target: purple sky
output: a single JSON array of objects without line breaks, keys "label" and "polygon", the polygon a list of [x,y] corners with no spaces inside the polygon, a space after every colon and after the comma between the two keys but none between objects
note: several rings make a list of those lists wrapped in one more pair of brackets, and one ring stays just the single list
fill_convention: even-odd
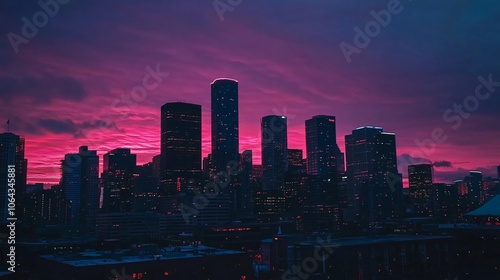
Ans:
[{"label": "purple sky", "polygon": [[[498,23],[499,1],[400,1],[398,14],[392,14],[390,22],[347,62],[339,46],[343,42],[354,45],[355,26],[362,28],[374,18],[370,12],[385,9],[390,1],[331,1],[267,1],[246,0],[224,13],[222,22],[211,1],[72,1],[59,7],[34,36],[19,44],[17,55],[9,39],[15,34],[23,36],[23,16],[33,23],[33,15],[42,10],[36,1],[8,1],[0,3],[0,33],[4,35],[0,48],[0,119],[11,119],[11,131],[26,137],[26,156],[29,160],[29,182],[57,183],[60,176],[59,163],[65,153],[76,152],[79,145],[86,145],[102,154],[116,147],[130,147],[138,156],[139,163],[146,163],[159,152],[160,107],[164,102],[179,101],[201,104],[203,112],[203,155],[210,151],[210,83],[217,77],[230,77],[239,80],[240,132],[240,150],[254,149],[256,165],[260,162],[260,118],[265,115],[282,114],[289,116],[289,148],[305,148],[304,121],[316,114],[336,115],[339,147],[344,150],[344,136],[357,127],[367,125],[382,126],[385,131],[396,133],[398,154],[401,159],[400,172],[406,173],[406,163],[436,162],[436,181],[447,182],[462,178],[470,170],[479,170],[488,176],[496,176],[495,166],[500,164],[500,86],[482,101],[474,97],[479,75],[500,82],[500,27]],[[133,101],[131,91],[142,84],[148,66],[169,73],[147,92],[143,100]],[[441,129],[447,139],[432,150],[419,148],[416,142],[431,138],[434,129]],[[453,111],[446,122],[442,114],[465,100],[469,102],[466,108],[473,109],[464,118]],[[109,124],[106,129],[99,128],[102,120]],[[480,91],[483,95],[489,92],[484,86]]]}]

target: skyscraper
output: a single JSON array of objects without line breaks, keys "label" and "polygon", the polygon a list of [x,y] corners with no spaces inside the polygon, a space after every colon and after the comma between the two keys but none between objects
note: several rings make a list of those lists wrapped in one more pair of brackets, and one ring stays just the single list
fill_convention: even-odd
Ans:
[{"label": "skyscraper", "polygon": [[307,163],[307,174],[309,175],[325,177],[325,175],[336,179],[337,169],[337,158],[342,157],[336,141],[336,120],[334,116],[329,116],[319,115],[313,117],[305,122],[306,130],[306,141]]},{"label": "skyscraper", "polygon": [[201,182],[201,162],[202,158],[201,149],[202,128],[201,105],[178,102],[164,104],[161,109],[161,166],[162,164],[161,178],[160,195],[165,196],[187,191],[200,186]]},{"label": "skyscraper", "polygon": [[410,198],[412,206],[412,211],[418,216],[427,217],[431,215],[432,211],[432,203],[431,199],[432,191],[432,164],[420,164],[418,165],[409,165],[408,168],[409,190]]},{"label": "skyscraper", "polygon": [[23,208],[23,204],[22,202],[23,196],[26,190],[27,166],[27,159],[24,158],[24,150],[25,142],[24,138],[9,132],[0,134],[0,218],[3,223],[7,223],[7,218],[10,217],[8,211],[8,193],[9,185],[8,181],[9,175],[9,166],[14,166],[15,182],[14,184],[16,204],[14,217],[18,218],[22,218]]},{"label": "skyscraper", "polygon": [[213,167],[216,172],[225,171],[227,166],[230,161],[239,161],[239,128],[238,105],[238,81],[224,78],[214,80],[211,84],[211,119],[212,141],[212,161]]},{"label": "skyscraper", "polygon": [[307,172],[308,178],[301,193],[301,197],[304,201],[301,203],[304,228],[307,231],[332,231],[338,229],[340,219],[338,174],[343,171],[343,157],[337,144],[336,139],[336,119],[334,116],[318,115],[305,121],[307,163]]},{"label": "skyscraper", "polygon": [[270,115],[262,118],[261,124],[262,166],[263,170],[262,179],[262,185],[264,190],[283,190],[285,173],[288,169],[288,159],[287,136],[287,120],[285,116],[280,116]]},{"label": "skyscraper", "polygon": [[104,190],[103,191],[103,212],[111,213],[116,212],[131,212],[133,209],[133,184],[134,172],[136,168],[136,154],[131,154],[131,150],[127,148],[118,148],[113,150],[112,150],[104,155],[103,172],[101,177]]},{"label": "skyscraper", "polygon": [[377,127],[367,126],[358,128],[352,131],[352,135],[345,135],[348,191],[349,207],[351,211],[349,216],[365,225],[389,218],[399,217],[402,206],[402,178],[397,169],[396,146],[395,133],[385,133],[381,127]]},{"label": "skyscraper", "polygon": [[79,225],[87,229],[92,229],[95,225],[95,219],[99,206],[99,197],[100,193],[98,173],[99,169],[99,159],[96,151],[89,150],[87,146],[81,146],[78,153],[72,154],[66,154],[61,166],[62,172],[61,186],[67,198],[70,202],[71,210],[69,219],[71,224]]},{"label": "skyscraper", "polygon": [[497,168],[497,178],[500,179],[500,165],[498,165]]}]

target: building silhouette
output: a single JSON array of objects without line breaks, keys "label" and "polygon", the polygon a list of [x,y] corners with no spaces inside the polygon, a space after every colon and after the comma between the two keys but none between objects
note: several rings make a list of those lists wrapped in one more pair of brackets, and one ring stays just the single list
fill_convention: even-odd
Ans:
[{"label": "building silhouette", "polygon": [[303,151],[300,149],[288,149],[288,173],[295,174],[305,174],[306,172],[306,159],[303,158]]},{"label": "building silhouette", "polygon": [[412,209],[412,211],[415,215],[423,217],[427,217],[431,215],[432,211],[432,203],[431,196],[433,184],[432,175],[432,164],[420,164],[418,165],[409,165],[408,168],[409,192]]},{"label": "building silhouette", "polygon": [[38,189],[28,194],[27,193],[26,202],[27,202],[25,206],[26,210],[24,221],[35,228],[46,225],[60,225],[69,223],[71,205],[69,201],[67,200],[63,190],[60,186],[53,186],[49,189]]},{"label": "building silhouette", "polygon": [[306,133],[307,170],[307,175],[322,176],[320,177],[331,176],[335,177],[338,171],[337,166],[337,158],[341,157],[339,149],[336,140],[336,120],[334,116],[317,115],[305,121]]},{"label": "building silhouette", "polygon": [[262,118],[261,123],[261,132],[262,162],[262,184],[263,190],[283,190],[284,184],[284,176],[288,169],[288,157],[287,134],[287,120],[285,116],[270,115]]},{"label": "building silhouette", "polygon": [[238,81],[231,79],[221,78],[214,80],[211,84],[211,116],[212,160],[213,168],[216,172],[225,171],[230,161],[234,161],[238,162],[239,152],[239,134],[238,99]]},{"label": "building silhouette", "polygon": [[148,163],[140,166],[137,166],[134,172],[133,183],[133,212],[153,212],[157,210],[158,198],[158,182],[153,162]]},{"label": "building silhouette", "polygon": [[[25,139],[19,136],[9,132],[0,134],[0,217],[3,223],[8,223],[7,218],[11,217],[22,218],[24,210],[23,209],[24,203],[22,202],[23,198],[23,195],[26,191],[27,165],[27,159],[24,158],[25,144]],[[10,188],[8,179],[14,178],[15,200],[15,208],[14,215],[9,215],[8,198],[9,190]],[[15,170],[13,173],[9,172],[9,166],[13,166]],[[14,174],[16,177],[12,177],[9,173]]]},{"label": "building silhouette", "polygon": [[201,162],[202,158],[201,149],[202,128],[201,105],[178,102],[164,104],[161,109],[161,163],[162,167],[161,176],[161,183],[159,193],[162,196],[173,195],[180,192],[190,191],[194,188],[199,188],[201,181]]},{"label": "building silhouette", "polygon": [[71,208],[69,220],[71,224],[80,226],[86,229],[94,229],[96,216],[99,206],[99,197],[100,193],[98,173],[99,169],[99,159],[95,150],[89,150],[87,146],[81,146],[78,153],[70,154],[66,154],[64,159],[61,164],[62,172],[62,176],[60,185],[64,191],[66,199],[70,201]]},{"label": "building silhouette", "polygon": [[469,176],[466,176],[464,180],[467,185],[467,212],[474,210],[480,206],[481,206],[483,202],[481,198],[482,197],[483,185],[482,187],[483,181],[483,177],[481,172],[477,171],[470,171]]},{"label": "building silhouette", "polygon": [[131,150],[127,148],[118,148],[113,150],[112,150],[104,155],[103,172],[101,176],[103,191],[103,201],[102,212],[106,213],[123,212],[131,212],[133,209],[133,194],[134,172],[136,169],[136,154],[131,154]]},{"label": "building silhouette", "polygon": [[240,190],[238,197],[239,197],[239,207],[238,211],[240,215],[245,216],[251,216],[253,213],[254,199],[254,195],[256,188],[256,184],[252,178],[253,160],[253,155],[252,150],[244,150],[241,155],[241,170],[239,174]]},{"label": "building silhouette", "polygon": [[365,226],[389,219],[399,217],[401,213],[403,205],[402,200],[402,176],[398,172],[397,168],[396,145],[396,138],[394,133],[385,133],[381,127],[366,126],[358,128],[352,131],[352,134],[345,136],[346,150],[346,158],[349,207],[348,216],[350,220],[354,220]]},{"label": "building silhouette", "polygon": [[337,144],[336,137],[336,120],[334,116],[318,115],[305,121],[307,164],[307,173],[308,177],[302,188],[300,189],[301,205],[304,230],[308,232],[319,231],[330,231],[337,230],[339,226],[341,217],[339,206],[339,174],[343,172],[343,157]]}]

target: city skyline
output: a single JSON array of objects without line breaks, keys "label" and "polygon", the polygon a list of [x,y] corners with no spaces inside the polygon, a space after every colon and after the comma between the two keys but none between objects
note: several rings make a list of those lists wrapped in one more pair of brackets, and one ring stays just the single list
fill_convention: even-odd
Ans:
[{"label": "city skyline", "polygon": [[[446,161],[439,161],[433,162],[423,158],[413,157],[407,154],[401,154],[397,151],[398,162],[398,171],[403,174],[403,187],[409,188],[407,166],[418,164],[431,164],[434,172],[438,175],[435,178],[437,183],[451,183],[456,180],[461,180],[472,171],[478,171],[483,173],[483,176],[490,176],[494,178],[498,173],[499,165],[494,164],[487,169],[479,168],[467,170],[467,169],[460,170],[459,174],[463,174],[463,176],[458,175],[454,178],[452,174],[447,179],[439,178],[440,171],[435,168],[450,167],[454,163]],[[118,149],[129,149],[134,152],[133,144],[122,146],[111,146],[109,150],[96,150],[99,157],[99,172],[102,172],[104,168],[104,156],[113,150]],[[31,184],[38,183],[43,183],[46,187],[59,184],[61,176],[60,170],[55,176],[58,177],[57,181],[50,182],[41,180],[30,179],[30,170],[29,165],[30,161],[28,159],[28,166],[27,183]],[[259,156],[253,158],[253,165],[261,165],[262,156],[261,147],[250,149],[243,147],[239,147],[240,154],[246,150],[252,150],[253,153]],[[206,151],[207,140],[210,148],[210,139],[202,138],[201,144],[202,148],[202,156],[200,159],[200,164],[204,157],[208,156],[211,150]],[[141,165],[149,163],[153,161],[153,157],[161,155],[161,143],[158,143],[158,152],[148,159],[143,157],[143,161],[137,161],[137,165]],[[339,136],[337,132],[337,143],[341,142],[343,146],[339,146],[341,153],[345,153],[345,135]],[[203,113],[203,106],[198,104],[186,103],[182,101],[174,101],[163,104],[161,108],[168,104],[183,104],[201,107],[202,115]],[[318,117],[324,117],[324,115],[317,115],[308,117],[304,121],[304,138],[306,137],[306,122]],[[303,159],[307,159],[306,150],[306,141],[304,139],[303,148],[291,147],[287,149],[298,149],[303,151]],[[86,145],[87,142],[95,143],[99,140],[85,139],[75,149]],[[357,129],[365,127],[373,127],[378,128],[382,126],[369,126],[362,126],[352,129]],[[8,125],[11,133],[16,133],[11,131],[10,127],[12,119],[8,118]],[[218,78],[213,81],[222,80],[232,80],[229,78]],[[204,130],[204,123],[208,121],[206,120],[201,123],[203,132]],[[425,147],[418,152],[425,152]],[[239,83],[235,78],[234,82]],[[161,119],[161,112],[158,117]],[[60,164],[56,167],[60,169]],[[335,119],[335,116],[329,116]],[[25,138],[22,134],[20,137]],[[141,155],[136,152],[137,156]],[[260,130],[259,134],[263,133]],[[398,145],[397,150],[400,150]],[[261,141],[260,137],[258,140]]]},{"label": "city skyline", "polygon": [[[289,147],[305,150],[304,121],[315,115],[332,115],[337,117],[337,142],[341,150],[345,150],[344,137],[356,127],[374,125],[396,133],[398,140],[397,150],[399,158],[423,158],[406,161],[414,164],[436,162],[435,178],[439,182],[449,182],[467,175],[470,170],[481,170],[485,176],[494,176],[500,155],[498,121],[498,96],[495,92],[454,129],[455,122],[445,122],[443,114],[472,95],[480,82],[477,77],[499,81],[497,60],[490,58],[496,54],[497,37],[488,35],[494,28],[487,24],[495,18],[482,2],[453,6],[450,1],[433,5],[437,13],[427,14],[424,2],[405,4],[402,14],[393,17],[393,22],[360,53],[352,56],[352,62],[348,64],[338,46],[342,41],[351,42],[355,32],[351,27],[361,26],[371,19],[370,10],[376,10],[375,4],[350,4],[319,1],[308,8],[311,12],[299,16],[292,12],[301,7],[299,3],[284,5],[273,3],[243,3],[230,12],[225,12],[223,22],[210,4],[180,3],[176,6],[170,3],[162,3],[158,6],[122,7],[125,11],[138,11],[125,20],[101,4],[73,3],[60,7],[59,13],[27,44],[21,44],[16,55],[7,39],[1,46],[0,60],[4,62],[0,90],[0,120],[11,119],[10,130],[26,139],[26,157],[28,161],[28,181],[56,184],[59,179],[59,161],[82,145],[98,151],[99,157],[117,147],[131,148],[137,155],[139,164],[147,163],[160,152],[159,106],[167,102],[182,101],[202,105],[202,157],[211,151],[210,83],[218,77],[230,77],[239,80],[240,151],[253,150],[254,163],[260,163],[260,117],[273,114],[288,116]],[[40,8],[11,2],[3,29],[7,32],[21,33],[23,15],[29,18]],[[434,151],[422,153],[415,141],[431,140],[434,128],[442,128],[448,138],[443,143],[437,144]],[[443,19],[449,25],[427,27],[417,24],[428,32],[412,36],[401,36],[418,30],[414,19],[425,14],[431,24]],[[145,76],[154,71],[161,73],[148,81],[150,86],[144,98],[131,99],[131,90],[142,85]],[[188,23],[181,19],[188,11],[199,19]],[[99,123],[104,120],[109,126],[103,132],[99,131]],[[454,41],[458,39],[470,40],[457,48]],[[469,11],[482,11],[475,17],[465,17]],[[475,26],[486,31],[476,35]],[[91,14],[96,5],[103,11]],[[96,29],[94,24],[113,27]],[[298,29],[294,24],[299,18],[302,23]],[[335,17],[347,12],[351,17]],[[164,17],[154,17],[160,10]],[[399,42],[395,53],[393,42]],[[406,167],[398,170],[406,175]],[[387,1],[380,1],[381,8]]]}]

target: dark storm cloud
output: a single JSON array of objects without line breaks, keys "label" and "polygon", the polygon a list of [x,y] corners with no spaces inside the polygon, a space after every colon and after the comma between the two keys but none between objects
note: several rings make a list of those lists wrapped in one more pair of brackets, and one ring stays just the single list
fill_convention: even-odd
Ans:
[{"label": "dark storm cloud", "polygon": [[[462,168],[459,168],[451,170],[448,171],[434,172],[435,178],[436,176],[435,182],[452,182],[458,180],[462,180],[467,176],[470,174],[470,170]],[[481,172],[483,176],[483,178],[487,177],[496,178],[497,176],[496,166],[485,166],[481,167],[478,167],[472,170]]]},{"label": "dark storm cloud", "polygon": [[432,163],[433,166],[436,167],[443,167],[452,168],[453,166],[453,164],[449,161],[441,160],[443,161],[437,161]]},{"label": "dark storm cloud", "polygon": [[[25,125],[11,121],[29,134],[69,134],[77,138],[85,137],[84,129],[99,129],[97,119],[111,109],[111,102],[138,84],[144,75],[145,66],[160,63],[173,75],[146,99],[125,122],[117,124],[129,132],[149,135],[143,142],[154,149],[158,149],[158,121],[145,121],[151,115],[158,119],[158,104],[192,93],[187,101],[202,104],[204,112],[210,108],[209,83],[215,78],[226,75],[241,80],[240,109],[241,137],[249,143],[259,143],[259,116],[271,114],[273,108],[283,109],[286,105],[294,116],[291,142],[298,148],[305,148],[304,121],[316,113],[337,115],[339,139],[357,126],[375,124],[397,134],[398,151],[407,153],[399,156],[399,161],[407,164],[398,170],[406,174],[408,164],[431,163],[445,159],[454,163],[454,168],[441,168],[449,172],[461,166],[455,163],[464,159],[471,162],[467,167],[490,164],[498,154],[500,88],[454,131],[443,119],[443,113],[474,93],[478,76],[492,74],[494,80],[500,80],[500,26],[498,22],[500,1],[490,0],[465,1],[445,0],[400,1],[404,8],[400,14],[392,16],[391,22],[348,64],[339,47],[340,42],[353,43],[355,25],[361,28],[374,19],[369,12],[385,9],[390,0],[320,0],[314,1],[292,0],[246,0],[225,15],[221,22],[211,1],[117,1],[70,1],[25,45],[21,45],[19,54],[15,54],[5,35],[9,32],[20,33],[23,16],[30,17],[39,9],[38,1],[7,0],[0,3],[0,90],[0,105],[12,105],[13,98],[32,100],[22,110],[31,113]],[[436,154],[421,154],[414,141],[430,138],[434,127],[443,128],[448,137],[445,143],[436,146]],[[123,134],[112,138],[107,146],[115,146],[118,138],[122,145],[136,145],[137,137]],[[46,155],[46,146],[41,144],[29,150],[35,154]],[[204,138],[209,139],[210,132],[204,120]],[[261,147],[257,144],[254,154],[258,158]],[[34,102],[42,106],[28,110]],[[203,147],[210,147],[207,139]],[[450,173],[450,177],[463,175]],[[241,148],[247,148],[242,140]]]},{"label": "dark storm cloud", "polygon": [[51,133],[58,134],[71,134],[75,136],[73,137],[80,138],[85,137],[84,132],[93,130],[102,129],[108,129],[120,131],[114,122],[109,123],[105,123],[102,121],[94,121],[88,122],[76,123],[71,120],[67,119],[63,120],[47,119],[41,119],[37,121],[37,126],[42,129]]},{"label": "dark storm cloud", "polygon": [[49,75],[45,75],[40,77],[29,76],[17,77],[0,77],[0,100],[25,99],[41,103],[51,103],[53,99],[75,101],[83,101],[88,94],[82,83],[74,78],[62,76],[61,77]]}]

